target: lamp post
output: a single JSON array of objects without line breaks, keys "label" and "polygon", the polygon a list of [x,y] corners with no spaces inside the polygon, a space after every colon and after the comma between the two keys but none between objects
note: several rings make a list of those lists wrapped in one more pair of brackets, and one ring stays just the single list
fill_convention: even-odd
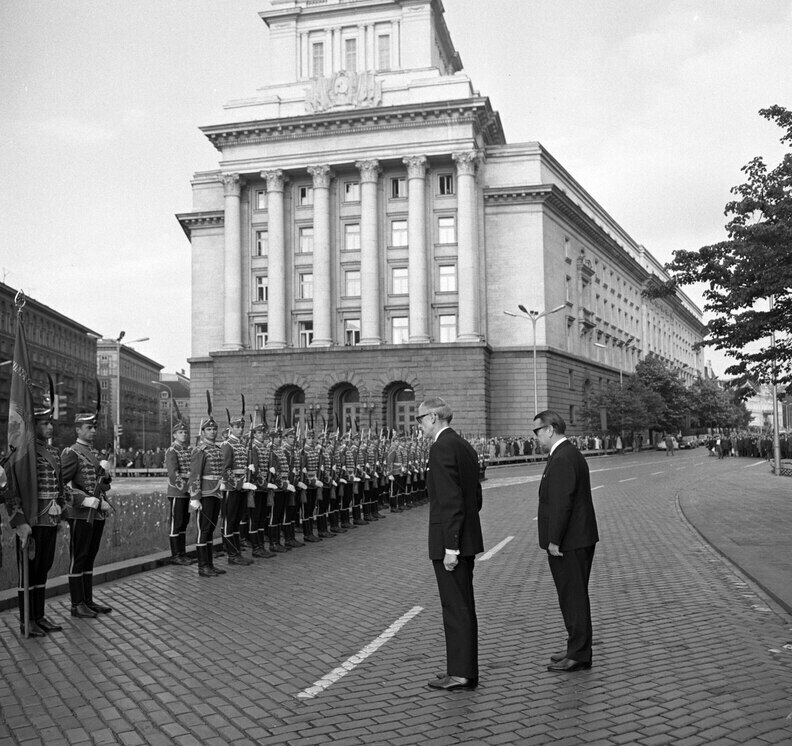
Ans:
[{"label": "lamp post", "polygon": [[[114,438],[114,447],[116,455],[120,452],[120,436],[119,429],[121,426],[121,359],[122,341],[126,332],[122,330],[116,340],[117,356],[116,394],[116,422]],[[143,337],[132,341],[128,344],[139,342],[148,341],[149,337]]]},{"label": "lamp post", "polygon": [[534,405],[534,414],[538,413],[537,355],[536,338],[536,325],[539,319],[562,310],[567,307],[565,303],[550,310],[537,311],[535,310],[528,311],[522,304],[518,304],[518,309],[522,312],[519,314],[504,310],[504,314],[519,318],[524,318],[530,321],[532,325],[532,344],[533,366],[533,383]]},{"label": "lamp post", "polygon": [[170,386],[164,382],[151,380],[151,384],[162,386],[168,390],[169,394],[169,413],[170,429],[169,433],[172,433],[173,427],[173,392]]}]

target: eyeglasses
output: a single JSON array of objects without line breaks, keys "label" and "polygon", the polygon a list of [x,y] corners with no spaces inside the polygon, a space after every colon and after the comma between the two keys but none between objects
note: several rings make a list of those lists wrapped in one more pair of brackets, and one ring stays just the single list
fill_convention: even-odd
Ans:
[{"label": "eyeglasses", "polygon": [[539,432],[547,427],[547,425],[544,425],[534,429],[533,430],[534,435],[538,437]]},{"label": "eyeglasses", "polygon": [[431,414],[433,413],[429,412],[421,415],[417,415],[415,418],[416,422],[421,423],[422,419]]}]

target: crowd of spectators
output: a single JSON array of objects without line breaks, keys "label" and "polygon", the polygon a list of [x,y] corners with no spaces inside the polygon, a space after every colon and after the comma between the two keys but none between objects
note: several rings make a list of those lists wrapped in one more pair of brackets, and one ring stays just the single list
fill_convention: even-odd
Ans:
[{"label": "crowd of spectators", "polygon": [[[527,457],[540,455],[537,438],[530,436],[510,436],[488,438],[483,445],[484,454],[489,461],[506,458]],[[643,436],[638,434],[633,438],[632,434],[628,434],[623,438],[619,435],[608,434],[602,435],[587,434],[565,436],[582,451],[611,451],[620,452],[630,450],[640,450],[643,444]]]},{"label": "crowd of spectators", "polygon": [[164,450],[159,448],[146,450],[127,448],[128,449],[121,448],[117,454],[116,462],[118,467],[140,469],[164,469],[164,458],[165,454]]},{"label": "crowd of spectators", "polygon": [[[708,438],[705,443],[711,455],[721,458],[730,456],[735,457],[746,457],[768,459],[773,459],[773,437],[771,433],[753,433],[746,431],[738,431],[730,434],[713,435]],[[792,459],[792,434],[785,433],[779,436],[781,459]]]}]

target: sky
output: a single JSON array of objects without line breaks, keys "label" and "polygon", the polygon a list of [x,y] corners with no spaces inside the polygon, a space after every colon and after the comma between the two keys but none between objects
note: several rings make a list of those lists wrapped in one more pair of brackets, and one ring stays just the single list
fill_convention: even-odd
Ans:
[{"label": "sky", "polygon": [[[192,209],[190,181],[194,172],[216,168],[218,154],[197,127],[222,122],[222,105],[252,95],[267,82],[267,32],[257,13],[267,7],[267,0],[57,0],[1,0],[0,19],[0,279],[106,337],[151,338],[133,347],[173,371],[187,369],[190,352],[190,244],[173,215]],[[634,239],[665,263],[676,249],[694,249],[726,238],[724,209],[732,187],[744,181],[740,168],[758,154],[775,166],[785,151],[779,140],[781,130],[758,115],[758,109],[777,104],[792,108],[792,76],[787,63],[792,42],[792,2],[782,0],[444,0],[446,22],[467,74],[500,114],[508,143],[539,141]],[[721,375],[727,364],[717,352],[704,353]],[[700,288],[684,289],[701,306]]]}]

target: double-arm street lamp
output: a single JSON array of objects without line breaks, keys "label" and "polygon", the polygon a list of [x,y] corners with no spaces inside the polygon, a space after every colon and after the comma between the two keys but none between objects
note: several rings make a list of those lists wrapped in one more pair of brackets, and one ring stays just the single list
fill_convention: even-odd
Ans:
[{"label": "double-arm street lamp", "polygon": [[[126,332],[122,330],[116,340],[117,352],[116,389],[116,421],[114,437],[114,448],[117,459],[120,451],[121,404],[121,357],[122,341]],[[134,343],[147,341],[151,338],[146,337],[133,340],[126,344],[134,344]]]},{"label": "double-arm street lamp", "polygon": [[538,413],[538,395],[537,370],[536,325],[539,319],[567,308],[565,303],[550,310],[537,311],[533,310],[528,311],[522,304],[518,304],[519,314],[504,310],[504,314],[519,318],[524,318],[530,321],[532,325],[533,372],[534,414]]}]

